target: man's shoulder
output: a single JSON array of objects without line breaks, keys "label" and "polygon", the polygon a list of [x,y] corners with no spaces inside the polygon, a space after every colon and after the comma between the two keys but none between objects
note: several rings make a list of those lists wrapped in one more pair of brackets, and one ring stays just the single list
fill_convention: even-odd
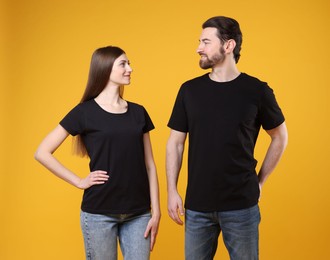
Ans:
[{"label": "man's shoulder", "polygon": [[264,86],[268,84],[264,81],[263,81],[256,77],[242,72],[241,75],[243,77],[241,77],[245,82],[250,84],[254,86]]},{"label": "man's shoulder", "polygon": [[263,83],[260,79],[256,77],[246,73],[242,72],[241,74],[241,78],[244,80],[248,81],[252,83],[258,84],[259,83]]},{"label": "man's shoulder", "polygon": [[[254,76],[250,75],[246,73],[242,72],[239,77],[240,79],[246,83],[250,83],[252,85],[263,85],[267,84],[267,83]],[[207,83],[209,80],[210,82],[209,73],[205,73],[207,74],[204,74],[188,80],[183,83],[182,85],[198,85],[201,83]]]},{"label": "man's shoulder", "polygon": [[183,83],[183,85],[192,85],[199,84],[201,82],[205,82],[208,78],[209,73],[205,73],[207,74],[204,74],[200,76],[198,76],[194,78],[190,79]]}]

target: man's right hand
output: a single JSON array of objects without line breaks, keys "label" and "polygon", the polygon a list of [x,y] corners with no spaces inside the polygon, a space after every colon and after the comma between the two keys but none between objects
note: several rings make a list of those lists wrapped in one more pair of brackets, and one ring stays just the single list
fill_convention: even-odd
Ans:
[{"label": "man's right hand", "polygon": [[170,217],[171,217],[173,221],[180,225],[183,225],[183,222],[181,218],[180,217],[184,216],[184,212],[182,200],[180,196],[177,192],[171,192],[173,193],[168,193],[168,213]]}]

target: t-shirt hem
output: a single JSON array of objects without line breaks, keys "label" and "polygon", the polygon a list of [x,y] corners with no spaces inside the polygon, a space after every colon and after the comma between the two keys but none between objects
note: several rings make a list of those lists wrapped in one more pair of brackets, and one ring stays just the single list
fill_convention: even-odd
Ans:
[{"label": "t-shirt hem", "polygon": [[187,133],[189,132],[185,129],[179,127],[173,126],[173,125],[169,123],[167,126],[171,129],[181,132],[186,133]]},{"label": "t-shirt hem", "polygon": [[127,210],[123,209],[124,210],[119,209],[113,210],[100,210],[90,209],[82,207],[81,208],[82,211],[87,213],[96,214],[138,214],[146,212],[151,210],[151,208],[150,206],[148,207],[137,209],[131,209]]},{"label": "t-shirt hem", "polygon": [[206,212],[204,213],[213,212],[219,212],[228,211],[241,210],[249,208],[254,206],[258,204],[258,201],[254,201],[254,202],[242,204],[226,206],[221,206],[209,208],[201,207],[197,206],[197,207],[186,205],[185,206],[186,209],[199,212]]},{"label": "t-shirt hem", "polygon": [[268,126],[264,126],[263,129],[266,130],[270,130],[275,128],[279,126],[284,122],[285,122],[285,118],[282,119],[276,123],[272,125]]}]

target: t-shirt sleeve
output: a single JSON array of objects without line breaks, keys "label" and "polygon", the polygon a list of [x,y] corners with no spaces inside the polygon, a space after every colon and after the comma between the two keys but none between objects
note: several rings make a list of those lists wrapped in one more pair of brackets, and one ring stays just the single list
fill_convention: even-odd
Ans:
[{"label": "t-shirt sleeve", "polygon": [[72,109],[60,122],[60,125],[64,128],[73,136],[80,134],[84,131],[84,118],[82,108],[80,105],[78,105]]},{"label": "t-shirt sleeve", "polygon": [[276,100],[273,90],[267,85],[265,86],[261,101],[260,118],[262,127],[266,130],[269,130],[274,128],[278,126],[284,122],[285,120],[284,116]]},{"label": "t-shirt sleeve", "polygon": [[184,84],[180,89],[176,98],[172,112],[167,126],[170,128],[178,131],[187,133],[188,131],[188,123],[186,111],[184,101]]},{"label": "t-shirt sleeve", "polygon": [[145,124],[143,128],[143,133],[146,133],[154,129],[155,128],[153,123],[148,113],[145,108],[143,108],[144,112]]}]

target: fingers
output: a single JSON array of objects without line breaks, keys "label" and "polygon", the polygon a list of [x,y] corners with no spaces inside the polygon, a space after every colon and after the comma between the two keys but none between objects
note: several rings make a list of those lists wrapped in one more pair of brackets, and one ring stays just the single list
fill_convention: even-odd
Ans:
[{"label": "fingers", "polygon": [[168,213],[172,220],[176,223],[180,225],[183,225],[183,222],[180,217],[184,216],[184,210],[182,200],[180,196],[177,192],[173,192],[168,194]]},{"label": "fingers", "polygon": [[[150,222],[147,226],[146,230],[144,234],[144,238],[147,238],[149,235],[150,231],[152,227],[151,228]],[[155,237],[154,239],[151,232],[150,245],[150,251],[152,251],[154,244]]]},{"label": "fingers", "polygon": [[[183,225],[183,222],[179,216],[179,215],[177,210],[173,211],[169,211],[169,215],[174,222],[180,225]],[[184,214],[180,213],[181,216]]]},{"label": "fingers", "polygon": [[182,203],[178,205],[179,211],[180,216],[183,216],[184,215],[184,211]]},{"label": "fingers", "polygon": [[155,219],[150,219],[150,220],[147,226],[146,230],[144,234],[145,239],[146,238],[150,235],[150,251],[152,251],[154,247],[155,244],[158,231],[159,224],[159,220]]},{"label": "fingers", "polygon": [[169,201],[168,209],[168,213],[172,220],[176,223],[180,225],[183,225],[183,222],[181,218],[182,217],[184,216],[184,211],[182,201],[183,200],[179,199],[178,200],[170,202]]},{"label": "fingers", "polygon": [[184,215],[184,211],[182,207],[183,206],[179,204],[178,206],[173,208],[172,207],[170,208],[169,206],[168,211],[168,213],[172,220],[176,223],[180,225],[183,225],[183,221],[181,220],[180,216],[182,217]]},{"label": "fingers", "polygon": [[105,183],[109,178],[109,176],[106,171],[98,170],[92,172],[85,178],[81,179],[81,180],[78,185],[78,187],[82,189],[86,189],[94,185],[100,185]]},{"label": "fingers", "polygon": [[106,171],[98,170],[96,171],[91,172],[89,177],[90,179],[91,185],[104,184],[109,178],[109,176]]},{"label": "fingers", "polygon": [[157,231],[153,230],[155,229],[150,227],[151,228],[147,229],[145,234],[144,235],[145,238],[147,238],[150,232],[150,251],[152,251],[154,247],[156,241]]},{"label": "fingers", "polygon": [[150,246],[150,251],[152,251],[154,247],[156,239],[157,233],[156,233],[152,231],[151,233]]}]

